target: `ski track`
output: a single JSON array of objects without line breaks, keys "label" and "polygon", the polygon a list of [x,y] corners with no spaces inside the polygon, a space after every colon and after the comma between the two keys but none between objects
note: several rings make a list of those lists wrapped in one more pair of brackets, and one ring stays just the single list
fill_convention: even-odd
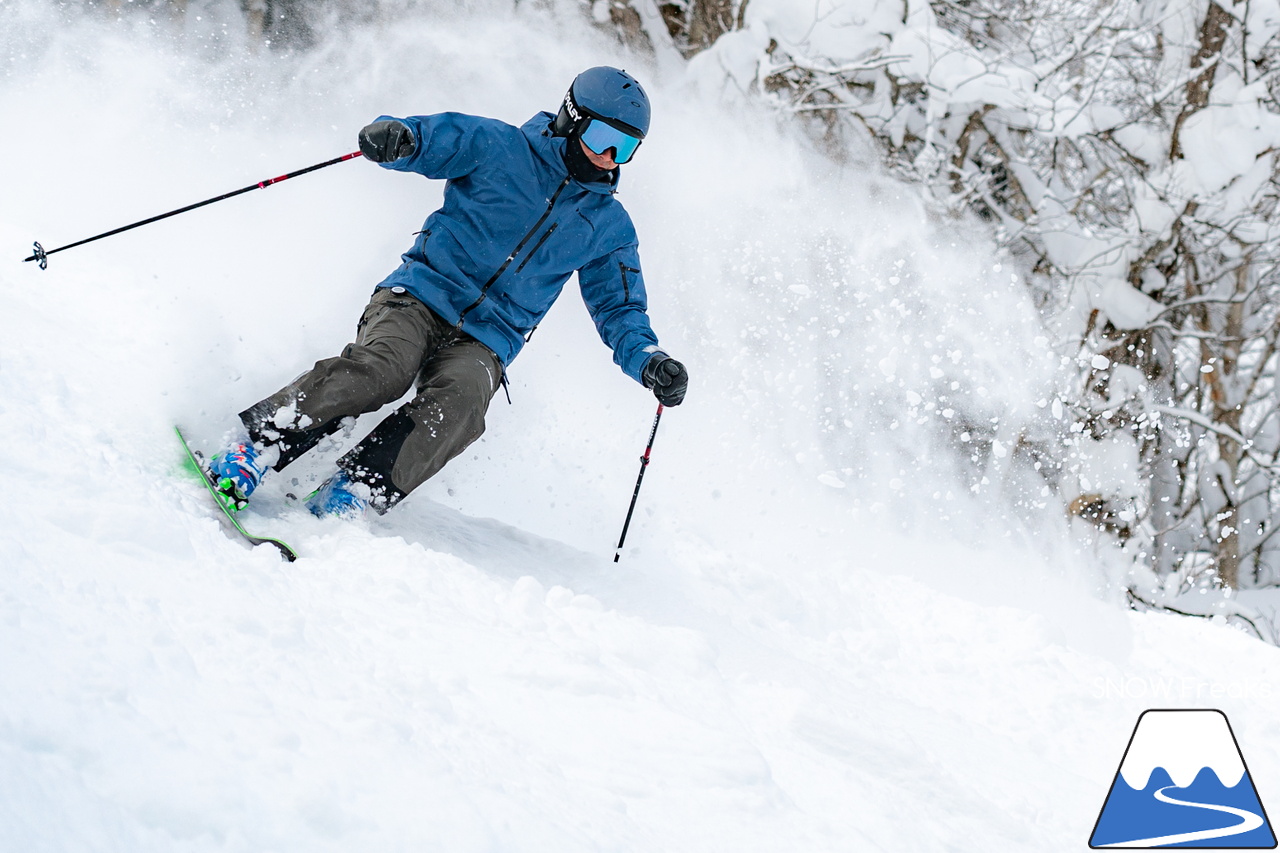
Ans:
[{"label": "ski track", "polygon": [[[66,116],[86,132],[4,134],[0,147],[0,345],[0,463],[9,510],[0,525],[0,849],[20,851],[953,851],[1076,850],[1084,846],[1151,680],[1174,681],[1174,703],[1225,708],[1264,793],[1280,789],[1280,736],[1270,688],[1278,651],[1206,622],[1124,612],[1106,592],[1113,556],[1074,540],[1056,517],[1011,523],[997,497],[929,498],[956,487],[930,433],[875,421],[888,385],[874,365],[893,349],[902,382],[931,368],[902,338],[898,294],[875,289],[909,259],[914,297],[963,322],[943,331],[1009,407],[1032,406],[1044,379],[1028,356],[1038,331],[1021,302],[989,300],[991,258],[928,226],[906,191],[855,170],[831,172],[800,143],[758,116],[721,112],[672,76],[652,72],[657,128],[681,127],[685,140],[655,133],[627,176],[624,195],[642,234],[655,326],[694,377],[687,404],[664,417],[621,564],[610,562],[652,413],[652,399],[612,366],[571,286],[512,370],[514,406],[495,400],[486,436],[393,514],[360,522],[311,519],[284,495],[312,485],[352,437],[341,437],[263,488],[245,523],[296,547],[297,564],[227,538],[201,485],[183,477],[171,426],[178,421],[209,451],[240,410],[346,342],[362,303],[439,196],[439,186],[353,163],[52,258],[47,273],[17,262],[37,237],[50,247],[346,151],[355,127],[377,114],[455,108],[522,120],[584,66],[615,59],[614,46],[564,20],[478,13],[350,35],[347,49],[292,72],[284,60],[243,58],[247,71],[283,88],[265,95],[226,66],[174,60],[167,47],[93,24],[59,28],[39,3],[19,8],[42,27],[42,40],[3,44],[32,58],[0,82],[0,114]],[[808,372],[835,338],[805,332],[810,315],[846,310],[862,387],[847,405],[870,449],[864,476],[831,475],[833,446]],[[833,242],[862,267],[823,306],[784,286]],[[753,146],[693,164],[682,151],[749,132]],[[936,463],[901,483],[899,460],[930,452]],[[518,74],[492,59],[505,54],[541,57]]]},{"label": "ski track", "polygon": [[1177,788],[1177,785],[1156,790],[1153,795],[1157,800],[1170,804],[1203,809],[1230,814],[1241,819],[1239,823],[1233,826],[1160,836],[1114,844],[1105,845],[1106,847],[1129,848],[1146,848],[1175,845],[1188,842],[1224,838],[1249,832],[1263,825],[1264,820],[1261,816],[1247,810],[1222,805],[1201,803],[1179,800],[1163,793],[1167,790]]}]

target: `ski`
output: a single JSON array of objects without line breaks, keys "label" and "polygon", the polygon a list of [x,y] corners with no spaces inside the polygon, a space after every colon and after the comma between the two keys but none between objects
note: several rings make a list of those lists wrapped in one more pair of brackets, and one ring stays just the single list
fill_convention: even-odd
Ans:
[{"label": "ski", "polygon": [[236,511],[226,504],[225,497],[218,492],[212,475],[204,461],[202,455],[191,447],[179,427],[175,426],[174,429],[185,450],[188,464],[203,483],[213,500],[233,529],[253,546],[268,544],[274,546],[287,561],[292,562],[297,559],[297,553],[288,545],[282,541],[274,538],[256,536],[248,532],[242,525],[236,515]]}]

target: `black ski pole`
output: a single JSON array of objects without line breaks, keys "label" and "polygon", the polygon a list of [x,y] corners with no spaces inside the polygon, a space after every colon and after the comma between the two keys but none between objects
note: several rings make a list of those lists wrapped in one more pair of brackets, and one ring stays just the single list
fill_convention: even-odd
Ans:
[{"label": "black ski pole", "polygon": [[41,269],[47,269],[47,259],[49,255],[79,246],[174,216],[255,190],[264,188],[304,174],[361,156],[361,152],[358,151],[277,177],[261,181],[241,189],[199,202],[100,234],[55,249],[45,250],[38,241],[34,243],[34,252],[30,257],[24,258],[24,262],[37,261]]},{"label": "black ski pole", "polygon": [[635,488],[617,547],[614,560],[615,564],[619,561],[620,555],[637,501],[645,471],[650,461],[650,457],[656,434],[663,409],[663,405],[659,403],[647,447],[641,459],[641,465]]}]

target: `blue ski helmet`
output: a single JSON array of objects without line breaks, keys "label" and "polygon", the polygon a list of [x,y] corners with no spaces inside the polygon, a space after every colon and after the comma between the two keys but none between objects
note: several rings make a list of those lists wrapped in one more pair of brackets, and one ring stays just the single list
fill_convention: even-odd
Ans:
[{"label": "blue ski helmet", "polygon": [[597,154],[609,148],[615,148],[615,162],[626,163],[647,133],[650,122],[650,106],[648,97],[637,80],[624,71],[606,65],[587,69],[577,76],[566,93],[553,125],[554,135],[581,138]]}]

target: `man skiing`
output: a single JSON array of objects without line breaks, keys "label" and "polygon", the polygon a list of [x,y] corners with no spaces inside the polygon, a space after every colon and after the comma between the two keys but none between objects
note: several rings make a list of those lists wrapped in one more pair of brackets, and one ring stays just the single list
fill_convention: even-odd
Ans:
[{"label": "man skiing", "polygon": [[359,131],[361,153],[386,168],[446,180],[443,205],[429,216],[400,266],[378,285],[357,326],[355,342],[239,415],[247,433],[213,458],[210,466],[222,494],[237,508],[242,508],[267,471],[283,469],[351,417],[375,411],[414,388],[416,393],[337,462],[337,470],[307,499],[308,508],[318,516],[386,512],[482,435],[486,410],[513,360],[574,272],[596,327],[624,372],[651,389],[662,405],[680,405],[689,382],[685,367],[660,349],[650,325],[634,227],[615,194],[621,165],[629,162],[650,127],[649,98],[632,75],[611,67],[594,67],[576,76],[556,115],[543,111],[518,128],[493,119],[453,113],[399,118],[384,116]]}]

